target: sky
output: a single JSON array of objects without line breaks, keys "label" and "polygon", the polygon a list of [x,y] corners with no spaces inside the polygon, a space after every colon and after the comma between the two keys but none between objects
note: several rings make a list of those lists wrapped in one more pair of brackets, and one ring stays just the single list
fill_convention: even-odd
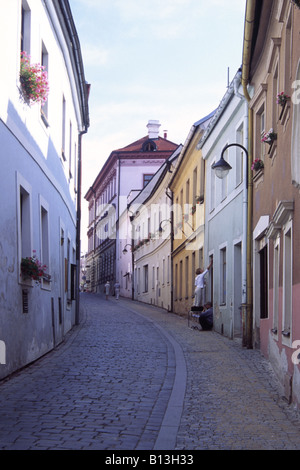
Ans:
[{"label": "sky", "polygon": [[[228,80],[232,80],[242,62],[242,54],[246,0],[69,0],[81,46],[86,80],[91,86],[89,105],[90,117],[90,129],[83,138],[82,175],[82,196],[84,196],[112,151],[126,146],[148,134],[146,124],[152,119],[160,121],[160,136],[166,129],[168,140],[178,144],[184,144],[192,125],[215,110],[225,94]],[[83,253],[87,247],[87,203],[83,198],[81,231]]]}]

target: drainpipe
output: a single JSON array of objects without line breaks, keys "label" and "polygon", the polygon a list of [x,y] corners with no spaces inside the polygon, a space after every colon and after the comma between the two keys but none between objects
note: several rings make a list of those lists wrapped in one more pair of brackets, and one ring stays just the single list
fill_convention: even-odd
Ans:
[{"label": "drainpipe", "polygon": [[173,290],[173,262],[172,258],[173,252],[174,229],[174,220],[173,201],[173,193],[170,189],[171,194],[168,193],[168,190],[166,190],[165,193],[167,197],[171,200],[171,212],[170,216],[171,220],[171,248],[170,250],[171,254],[170,258],[171,284],[171,300],[170,311],[173,312],[174,293]]},{"label": "drainpipe", "polygon": [[[253,349],[253,296],[252,273],[252,226],[253,204],[253,184],[251,174],[251,167],[253,159],[253,110],[248,106],[248,189],[248,210],[247,233],[247,293],[246,316],[246,345],[248,349]],[[243,48],[242,83],[244,95],[249,104],[251,98],[250,98],[247,87],[249,80],[251,60],[251,54],[255,16],[256,4],[256,0],[247,0],[246,7],[244,34]]]},{"label": "drainpipe", "polygon": [[78,140],[78,168],[77,172],[78,176],[77,185],[77,210],[76,233],[76,295],[75,318],[75,325],[79,325],[80,321],[80,294],[79,290],[80,280],[80,260],[81,246],[80,242],[81,238],[80,236],[81,228],[81,186],[82,164],[82,135],[87,133],[87,129],[79,133]]},{"label": "drainpipe", "polygon": [[[246,329],[247,307],[247,256],[248,236],[247,238],[248,230],[248,160],[243,169],[243,226],[242,249],[242,328],[243,346],[246,346]],[[241,77],[242,73],[240,71],[236,76],[233,82],[233,86],[235,95],[244,102],[245,111],[244,118],[244,128],[245,130],[243,146],[248,150],[248,125],[249,121],[248,116],[248,102],[245,96],[239,93],[239,87],[241,83]]]}]

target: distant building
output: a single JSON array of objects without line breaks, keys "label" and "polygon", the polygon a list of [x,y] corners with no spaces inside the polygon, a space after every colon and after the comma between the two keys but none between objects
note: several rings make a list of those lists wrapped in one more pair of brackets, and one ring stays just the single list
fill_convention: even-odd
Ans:
[{"label": "distant building", "polygon": [[171,191],[173,202],[172,223],[173,241],[171,250],[173,278],[172,286],[173,290],[173,309],[175,313],[187,315],[194,301],[194,282],[196,269],[204,267],[204,219],[205,213],[204,209],[205,181],[205,163],[197,147],[198,142],[210,123],[214,113],[213,113],[196,122],[191,128],[181,152],[171,179],[169,183],[169,191]]},{"label": "distant building", "polygon": [[[60,342],[76,320],[76,275],[78,249],[77,222],[78,215],[76,211],[78,192],[78,162],[81,151],[81,135],[87,131],[89,125],[88,108],[88,87],[85,81],[79,42],[68,0],[25,1],[17,0],[5,4],[1,11],[0,24],[0,36],[5,73],[1,73],[0,116],[0,149],[2,202],[0,208],[0,338],[6,345],[6,365],[0,365],[0,379],[43,355]],[[25,73],[21,73],[21,54],[25,59],[25,51],[30,63],[43,65],[48,75],[49,93],[43,106],[38,102],[34,102]],[[33,257],[46,266],[38,281],[32,278],[32,271],[25,272],[25,259]],[[38,72],[36,67],[30,78],[38,79]],[[35,91],[41,95],[41,88]]]},{"label": "distant building", "polygon": [[125,147],[112,152],[90,188],[84,197],[88,201],[89,215],[87,267],[87,279],[90,292],[103,292],[104,285],[108,279],[111,285],[111,294],[116,278],[116,265],[126,244],[120,231],[120,217],[127,208],[127,197],[133,191],[137,194],[144,188],[163,163],[178,146],[165,138],[159,136],[160,123],[154,119],[147,124],[149,134]]},{"label": "distant building", "polygon": [[[134,268],[134,293],[133,298],[142,302],[156,305],[169,311],[173,311],[172,263],[171,256],[173,240],[172,220],[173,200],[172,195],[168,189],[169,182],[175,169],[182,146],[181,144],[159,169],[147,185],[128,205],[128,210],[131,227],[131,255]],[[128,255],[124,257],[125,263],[120,264],[122,274],[122,267],[127,265]]]}]

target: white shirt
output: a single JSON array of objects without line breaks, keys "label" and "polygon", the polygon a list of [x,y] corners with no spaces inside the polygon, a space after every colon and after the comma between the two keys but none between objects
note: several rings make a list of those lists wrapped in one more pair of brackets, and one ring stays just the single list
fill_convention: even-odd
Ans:
[{"label": "white shirt", "polygon": [[195,286],[197,287],[204,288],[204,278],[208,271],[208,269],[207,268],[204,272],[196,276],[195,281]]}]

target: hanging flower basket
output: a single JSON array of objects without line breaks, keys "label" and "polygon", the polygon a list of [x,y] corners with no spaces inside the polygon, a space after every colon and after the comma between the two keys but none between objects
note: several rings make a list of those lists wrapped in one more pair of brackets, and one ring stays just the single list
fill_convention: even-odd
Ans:
[{"label": "hanging flower basket", "polygon": [[262,160],[258,158],[254,160],[252,164],[251,169],[253,171],[258,171],[264,168],[264,164]]},{"label": "hanging flower basket", "polygon": [[46,275],[45,271],[46,269],[46,265],[42,265],[40,261],[36,258],[35,251],[32,253],[34,253],[32,257],[30,257],[22,258],[21,263],[21,274],[24,280],[29,279],[30,279],[34,280],[37,284],[41,283],[42,277]]},{"label": "hanging flower basket", "polygon": [[21,54],[20,77],[21,88],[25,99],[30,104],[40,102],[43,106],[47,100],[49,92],[48,77],[47,73],[42,65],[38,64],[30,64],[30,58],[24,50]]},{"label": "hanging flower basket", "polygon": [[273,143],[277,138],[277,133],[274,132],[272,128],[267,133],[263,133],[261,141],[270,145],[274,144]]}]

